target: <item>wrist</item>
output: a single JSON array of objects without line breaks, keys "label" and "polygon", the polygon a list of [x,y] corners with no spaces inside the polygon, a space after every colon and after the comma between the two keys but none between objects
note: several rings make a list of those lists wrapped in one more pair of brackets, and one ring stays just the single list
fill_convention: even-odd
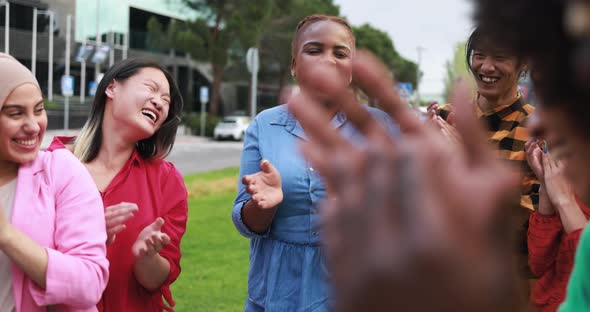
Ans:
[{"label": "wrist", "polygon": [[566,210],[572,207],[578,207],[575,197],[562,196],[564,197],[557,198],[554,202],[554,204],[555,208],[561,211]]},{"label": "wrist", "polygon": [[13,239],[14,227],[10,224],[7,223],[1,226],[0,227],[0,250],[4,250],[6,246],[8,246]]}]

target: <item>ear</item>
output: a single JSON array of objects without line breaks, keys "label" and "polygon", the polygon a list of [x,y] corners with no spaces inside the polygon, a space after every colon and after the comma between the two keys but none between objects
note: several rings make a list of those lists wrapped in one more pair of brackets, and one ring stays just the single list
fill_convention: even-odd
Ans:
[{"label": "ear", "polygon": [[292,58],[291,63],[291,75],[292,77],[296,77],[295,71],[296,65],[296,63],[295,58]]},{"label": "ear", "polygon": [[107,98],[113,99],[115,96],[116,91],[117,87],[115,83],[115,81],[111,81],[107,87],[105,91]]}]

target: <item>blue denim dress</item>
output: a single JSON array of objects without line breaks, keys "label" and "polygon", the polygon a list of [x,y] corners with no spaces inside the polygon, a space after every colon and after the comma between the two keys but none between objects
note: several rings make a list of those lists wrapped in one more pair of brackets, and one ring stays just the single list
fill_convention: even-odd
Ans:
[{"label": "blue denim dress", "polygon": [[[328,311],[331,305],[330,300],[329,274],[326,266],[324,252],[320,247],[320,229],[319,204],[326,195],[325,186],[317,172],[303,157],[299,150],[298,143],[307,139],[300,124],[289,112],[285,104],[261,112],[250,125],[246,133],[240,167],[239,188],[232,212],[232,219],[239,232],[244,236],[251,239],[250,248],[250,265],[248,279],[248,295],[245,306],[245,311],[283,312],[288,311]],[[249,230],[242,221],[241,212],[243,205],[250,197],[241,183],[242,176],[259,172],[261,159],[267,159],[277,168],[281,175],[284,200],[278,207],[272,223],[267,232],[260,235]],[[337,113],[331,121],[334,128],[338,128],[345,137],[356,143],[362,144],[363,138],[347,119],[344,113]],[[378,120],[395,136],[399,132],[398,128],[384,112],[367,106],[370,113]]]}]

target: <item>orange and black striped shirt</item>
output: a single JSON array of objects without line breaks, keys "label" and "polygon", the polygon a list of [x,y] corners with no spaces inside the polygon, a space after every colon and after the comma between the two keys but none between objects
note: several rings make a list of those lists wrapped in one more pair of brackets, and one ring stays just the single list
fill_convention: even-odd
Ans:
[{"label": "orange and black striped shirt", "polygon": [[[529,166],[526,158],[525,143],[529,137],[526,127],[526,122],[531,113],[534,111],[534,107],[524,103],[520,96],[514,103],[500,107],[491,112],[487,113],[482,112],[477,105],[477,116],[487,127],[489,141],[495,149],[499,158],[507,161],[513,166],[518,167],[523,177],[521,185],[521,190],[520,207],[525,209],[529,214],[536,210],[538,206],[538,200],[539,182]],[[452,105],[448,104],[440,107],[439,109],[450,113],[452,110]]]}]

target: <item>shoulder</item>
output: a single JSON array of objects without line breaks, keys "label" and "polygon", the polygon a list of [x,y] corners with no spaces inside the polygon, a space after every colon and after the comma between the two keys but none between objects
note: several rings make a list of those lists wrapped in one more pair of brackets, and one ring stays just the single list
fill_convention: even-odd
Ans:
[{"label": "shoulder", "polygon": [[255,121],[259,123],[286,123],[290,116],[287,105],[283,103],[282,105],[276,106],[262,111],[256,116]]},{"label": "shoulder", "polygon": [[163,188],[170,186],[181,184],[184,188],[184,184],[182,175],[179,171],[174,164],[168,161],[159,159],[144,161],[144,165],[147,171],[151,173],[150,175],[158,178]]},{"label": "shoulder", "polygon": [[54,136],[52,140],[52,141],[47,149],[48,151],[52,151],[60,149],[71,149],[67,146],[72,144],[75,138],[76,137],[60,136]]},{"label": "shoulder", "polygon": [[37,165],[41,165],[43,169],[47,169],[51,171],[56,171],[62,174],[69,173],[77,174],[81,171],[85,171],[86,169],[76,157],[68,150],[64,148],[50,150],[40,151],[36,160]]},{"label": "shoulder", "polygon": [[35,175],[40,177],[45,181],[42,183],[46,183],[56,190],[59,190],[70,185],[85,185],[91,183],[91,177],[87,170],[84,166],[72,153],[65,149],[57,149],[59,150],[47,151],[40,151],[36,159],[29,169]]}]

